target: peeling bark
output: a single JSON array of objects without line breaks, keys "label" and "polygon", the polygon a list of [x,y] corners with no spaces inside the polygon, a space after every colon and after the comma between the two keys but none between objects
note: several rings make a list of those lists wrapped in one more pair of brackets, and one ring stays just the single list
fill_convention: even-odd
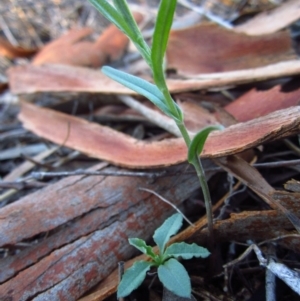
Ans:
[{"label": "peeling bark", "polygon": [[[4,258],[0,262],[1,277],[0,294],[0,300],[75,300],[97,283],[109,275],[114,270],[119,260],[127,260],[132,256],[134,251],[127,241],[128,237],[140,237],[144,239],[149,239],[153,232],[174,209],[164,203],[151,194],[138,190],[139,187],[146,187],[154,190],[177,205],[189,196],[199,185],[196,176],[182,174],[183,165],[168,169],[173,175],[150,180],[146,178],[130,177],[78,176],[69,177],[27,196],[12,204],[0,209],[0,240],[2,246],[12,245],[40,234],[49,231],[49,235],[36,245],[22,251],[16,256]],[[204,162],[209,165],[209,161]]]}]

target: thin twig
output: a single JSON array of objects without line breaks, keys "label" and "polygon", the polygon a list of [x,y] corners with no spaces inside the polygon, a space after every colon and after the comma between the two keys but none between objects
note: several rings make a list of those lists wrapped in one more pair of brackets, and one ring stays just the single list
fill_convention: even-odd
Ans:
[{"label": "thin twig", "polygon": [[187,222],[193,227],[194,227],[194,225],[180,210],[172,203],[154,191],[146,188],[139,188],[139,190],[146,191],[153,194],[166,203],[172,207],[179,213],[180,213]]},{"label": "thin twig", "polygon": [[125,104],[131,108],[135,110],[144,116],[153,123],[169,132],[178,137],[181,137],[180,131],[177,127],[175,121],[170,118],[148,107],[137,101],[133,98],[129,96],[119,96],[118,98]]},{"label": "thin twig", "polygon": [[38,188],[43,187],[48,184],[38,182],[29,182],[25,181],[13,182],[0,181],[0,188],[5,189],[10,189],[21,190],[27,188]]},{"label": "thin twig", "polygon": [[59,177],[74,176],[80,175],[89,176],[118,176],[125,177],[123,176],[134,177],[143,177],[154,178],[163,176],[167,173],[165,171],[159,172],[154,173],[154,172],[142,172],[120,171],[110,171],[106,170],[102,171],[92,171],[80,170],[80,169],[75,171],[55,172],[34,172],[30,174],[31,177],[37,179],[41,180],[47,178]]},{"label": "thin twig", "polygon": [[194,5],[185,0],[178,0],[178,1],[181,5],[190,9],[202,15],[206,16],[209,20],[218,24],[224,27],[225,28],[229,29],[233,28],[232,24],[228,23],[230,22],[225,21],[220,17],[212,13],[206,9],[205,8]]},{"label": "thin twig", "polygon": [[[57,177],[62,177],[80,175],[85,175],[89,176],[95,175],[95,176],[99,175],[106,176],[123,176],[142,177],[157,178],[155,177],[171,176],[177,173],[167,173],[166,171],[154,172],[142,172],[120,171],[97,171],[75,170],[77,171],[47,172],[34,172],[30,174],[30,177],[41,180],[43,179]],[[300,165],[300,159],[295,160],[291,160],[274,162],[263,163],[259,163],[253,164],[254,167],[261,168],[270,168],[287,167],[291,166]],[[219,167],[213,167],[211,168],[207,168],[205,172],[212,172],[210,171],[220,172],[224,170]],[[190,174],[195,173],[195,171],[186,171],[185,174]]]}]

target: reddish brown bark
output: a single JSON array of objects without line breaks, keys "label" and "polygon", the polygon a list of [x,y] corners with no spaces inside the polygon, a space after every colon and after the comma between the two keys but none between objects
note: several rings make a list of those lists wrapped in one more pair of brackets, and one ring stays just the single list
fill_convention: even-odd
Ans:
[{"label": "reddish brown bark", "polygon": [[[49,231],[48,236],[38,244],[22,251],[16,256],[2,259],[0,263],[1,274],[0,297],[12,300],[75,300],[99,281],[104,278],[115,268],[118,261],[127,259],[133,255],[133,248],[128,245],[127,237],[141,237],[145,239],[149,238],[155,229],[173,209],[152,195],[138,190],[139,187],[146,187],[154,190],[173,202],[177,205],[199,186],[197,179],[192,175],[174,175],[156,179],[127,177],[77,176],[69,177],[21,199],[17,202],[0,209],[0,240],[1,246],[10,245]],[[170,171],[182,171],[182,166]]]},{"label": "reddish brown bark", "polygon": [[[187,148],[182,138],[178,138],[152,142],[141,141],[105,126],[83,120],[79,118],[47,109],[40,108],[31,104],[23,103],[19,117],[26,128],[40,136],[60,145],[63,144],[71,148],[73,148],[93,157],[100,158],[118,165],[134,168],[147,168],[172,165],[186,161]],[[275,112],[266,116],[243,123],[239,123],[229,127],[221,131],[215,131],[211,133],[207,140],[201,155],[203,157],[218,157],[238,153],[266,142],[299,133],[300,121],[300,107],[293,107],[288,109]]]},{"label": "reddish brown bark", "polygon": [[251,36],[241,33],[237,33],[214,24],[208,23],[206,24],[201,24],[181,30],[175,30],[171,31],[167,51],[167,57],[168,67],[175,69],[180,73],[191,74],[196,74],[229,71],[254,68],[282,61],[296,58],[296,54],[292,47],[291,40],[288,31],[259,36]]},{"label": "reddish brown bark", "polygon": [[259,117],[264,116],[268,114],[277,110],[288,108],[292,106],[297,106],[300,102],[300,87],[290,91],[285,91],[285,87],[287,89],[290,84],[289,83],[283,86],[278,85],[269,90],[265,91],[260,91],[256,89],[253,89],[243,95],[225,107],[224,109],[234,116],[240,121],[243,122]]},{"label": "reddish brown bark", "polygon": [[[87,68],[62,65],[49,65],[37,66],[30,65],[13,67],[8,70],[9,82],[12,94],[31,94],[41,92],[47,92],[51,93],[62,92],[77,92],[111,94],[118,95],[123,94],[136,95],[135,92],[110,79],[100,72]],[[299,74],[300,66],[299,60],[290,60],[292,61],[282,62],[258,68],[227,72],[222,72],[211,74],[202,74],[196,78],[184,80],[180,79],[167,79],[168,87],[171,93],[175,93],[227,86],[259,81],[295,75]]]}]

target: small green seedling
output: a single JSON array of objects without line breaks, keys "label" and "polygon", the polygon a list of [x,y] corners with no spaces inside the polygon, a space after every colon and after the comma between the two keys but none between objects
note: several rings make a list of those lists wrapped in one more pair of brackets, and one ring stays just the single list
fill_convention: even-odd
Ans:
[{"label": "small green seedling", "polygon": [[183,220],[182,215],[177,213],[167,219],[154,233],[153,238],[159,249],[159,254],[155,254],[152,247],[147,245],[144,240],[137,238],[130,238],[129,243],[151,258],[151,261],[144,261],[144,260],[135,262],[132,267],[127,270],[124,274],[119,285],[117,294],[119,298],[127,296],[143,282],[147,273],[151,267],[157,267],[158,278],[168,290],[181,297],[191,298],[191,286],[190,279],[186,270],[182,264],[176,259],[180,258],[185,259],[190,259],[193,257],[200,257],[205,258],[209,256],[210,252],[205,248],[201,247],[194,243],[192,244],[188,244],[183,242],[172,244],[166,248],[166,245],[170,238],[178,232],[182,225]]}]

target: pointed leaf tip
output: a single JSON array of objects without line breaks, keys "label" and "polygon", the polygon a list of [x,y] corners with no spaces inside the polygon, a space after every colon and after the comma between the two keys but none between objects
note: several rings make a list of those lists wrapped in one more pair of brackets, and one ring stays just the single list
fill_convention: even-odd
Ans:
[{"label": "pointed leaf tip", "polygon": [[191,164],[194,158],[194,157],[200,155],[203,149],[207,138],[210,133],[211,132],[217,130],[221,130],[225,128],[221,125],[216,125],[214,126],[209,126],[203,129],[196,134],[193,139],[189,147],[188,154],[188,162]]},{"label": "pointed leaf tip", "polygon": [[165,246],[168,241],[169,241],[170,237],[177,233],[180,228],[181,228],[183,219],[182,215],[178,213],[173,215],[167,219],[165,221],[159,228],[157,228],[153,236],[153,238],[159,249],[161,254],[164,252]]},{"label": "pointed leaf tip", "polygon": [[[148,82],[143,79],[127,73],[121,71],[107,66],[103,66],[101,70],[103,73],[112,79],[132,90],[145,97],[151,101],[155,105],[164,113],[173,119],[177,120],[177,116],[174,115],[166,105],[164,97],[161,91],[154,85]],[[180,108],[177,109],[180,110]]]},{"label": "pointed leaf tip", "polygon": [[133,246],[139,250],[143,253],[149,256],[155,261],[156,255],[153,251],[153,249],[150,245],[149,247],[144,240],[137,238],[131,238],[127,241],[129,241],[129,244]]}]

